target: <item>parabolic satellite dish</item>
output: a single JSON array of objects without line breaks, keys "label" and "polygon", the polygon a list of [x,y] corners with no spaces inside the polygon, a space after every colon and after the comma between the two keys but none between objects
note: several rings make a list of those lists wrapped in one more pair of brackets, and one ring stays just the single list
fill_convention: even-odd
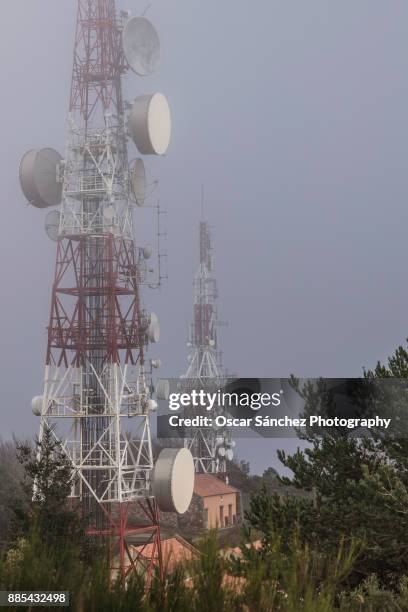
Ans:
[{"label": "parabolic satellite dish", "polygon": [[145,260],[151,259],[150,258],[152,254],[152,250],[150,246],[146,246],[142,248],[142,254]]},{"label": "parabolic satellite dish", "polygon": [[142,96],[136,98],[130,111],[128,123],[130,134],[136,146],[140,153],[145,154],[163,155],[167,150],[170,142],[171,132],[171,116],[169,106],[165,97],[159,93],[155,93]]},{"label": "parabolic satellite dish", "polygon": [[157,71],[159,67],[160,57],[160,43],[158,35],[152,24],[144,17],[134,17],[127,22],[123,30],[122,38],[122,42],[125,58],[132,70],[140,76],[147,76]]},{"label": "parabolic satellite dish", "polygon": [[143,162],[140,158],[135,160],[133,167],[131,171],[131,186],[133,195],[138,206],[143,206],[145,200],[146,184],[146,180],[145,167]]},{"label": "parabolic satellite dish", "polygon": [[36,416],[40,416],[42,412],[43,398],[42,394],[41,396],[35,396],[31,401],[31,405],[33,414]]},{"label": "parabolic satellite dish", "polygon": [[233,451],[231,449],[227,449],[225,453],[225,456],[228,461],[232,461],[233,457]]},{"label": "parabolic satellite dish", "polygon": [[156,314],[151,312],[150,317],[150,321],[148,329],[148,335],[149,341],[153,343],[157,343],[159,341],[160,335],[160,328],[158,318]]},{"label": "parabolic satellite dish", "polygon": [[194,462],[190,451],[186,448],[168,448],[161,451],[154,468],[153,483],[153,494],[161,510],[165,512],[175,512],[182,514],[186,512],[190,504],[192,498],[194,485]]},{"label": "parabolic satellite dish", "polygon": [[40,150],[31,150],[26,153],[21,160],[19,170],[20,182],[23,193],[29,202],[34,206],[41,208],[60,205],[62,197],[62,183],[57,181],[57,166],[61,162],[62,158],[58,152],[50,148],[45,148]]},{"label": "parabolic satellite dish", "polygon": [[57,241],[59,233],[60,217],[60,212],[53,210],[48,213],[45,219],[45,229],[48,236],[52,241]]}]

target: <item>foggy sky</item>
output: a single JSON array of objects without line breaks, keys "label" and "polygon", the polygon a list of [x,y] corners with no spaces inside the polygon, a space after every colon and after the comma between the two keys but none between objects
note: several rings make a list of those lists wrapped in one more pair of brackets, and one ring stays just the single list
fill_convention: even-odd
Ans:
[{"label": "foggy sky", "polygon": [[[214,227],[220,318],[230,323],[219,336],[228,370],[245,376],[357,376],[393,351],[408,335],[407,233],[408,147],[406,120],[408,105],[407,35],[408,4],[402,0],[282,1],[206,0],[155,0],[147,14],[161,36],[162,60],[159,74],[144,79],[130,73],[126,80],[127,98],[159,90],[166,95],[173,113],[173,139],[165,158],[145,160],[153,176],[161,180],[156,194],[167,209],[169,280],[160,292],[144,293],[144,304],[157,312],[161,323],[161,343],[150,353],[163,359],[162,376],[178,376],[186,370],[188,353],[185,345],[192,307],[192,281],[198,262],[197,228],[200,212],[200,184],[205,184],[205,216]],[[1,339],[2,437],[34,435],[39,424],[30,409],[31,396],[41,394],[55,248],[42,229],[46,212],[27,206],[18,184],[18,163],[25,150],[49,145],[64,153],[65,122],[70,84],[75,15],[75,0],[11,0],[3,2],[0,28],[2,233],[0,242],[2,293],[0,328]],[[275,463],[273,441],[238,444],[238,454],[249,459],[254,472]],[[120,1],[119,6],[139,15],[148,3]]]}]

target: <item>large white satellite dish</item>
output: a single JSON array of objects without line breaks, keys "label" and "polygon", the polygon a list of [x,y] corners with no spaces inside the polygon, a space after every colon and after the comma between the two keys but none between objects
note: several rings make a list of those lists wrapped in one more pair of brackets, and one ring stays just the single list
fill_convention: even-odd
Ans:
[{"label": "large white satellite dish", "polygon": [[146,154],[163,155],[167,150],[170,142],[171,134],[171,116],[169,106],[165,96],[159,93],[155,93],[142,96],[136,98],[130,111],[128,123],[130,134],[137,148],[141,154]]},{"label": "large white satellite dish", "polygon": [[160,43],[158,35],[152,24],[144,17],[133,17],[125,25],[122,36],[122,42],[125,58],[132,70],[140,76],[147,76],[157,71],[159,67],[160,57]]},{"label": "large white satellite dish", "polygon": [[139,206],[143,206],[145,200],[146,190],[146,178],[145,167],[142,159],[135,159],[131,173],[131,186],[133,195],[137,205]]},{"label": "large white satellite dish", "polygon": [[53,242],[58,240],[60,221],[60,211],[53,210],[48,213],[45,219],[45,230],[48,236]]},{"label": "large white satellite dish", "polygon": [[157,502],[160,509],[165,512],[176,512],[183,515],[188,509],[192,498],[194,486],[194,462],[191,452],[186,448],[168,448],[162,450],[155,464],[153,478],[153,494]]},{"label": "large white satellite dish", "polygon": [[30,150],[22,157],[19,170],[20,182],[23,193],[29,202],[34,206],[41,208],[60,205],[62,197],[62,183],[57,181],[57,167],[62,159],[61,155],[53,149],[49,148],[45,148],[40,150]]}]

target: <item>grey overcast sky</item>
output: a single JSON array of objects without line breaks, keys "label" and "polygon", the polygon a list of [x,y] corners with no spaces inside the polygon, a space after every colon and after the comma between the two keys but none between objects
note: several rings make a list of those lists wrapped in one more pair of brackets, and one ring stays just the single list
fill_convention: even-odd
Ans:
[{"label": "grey overcast sky", "polygon": [[[186,369],[186,335],[191,316],[192,280],[197,264],[197,227],[200,211],[200,183],[205,183],[205,214],[214,227],[220,317],[230,322],[220,335],[227,369],[248,376],[356,376],[388,355],[408,334],[407,232],[408,228],[408,98],[407,39],[408,3],[404,0],[294,0],[206,0],[154,0],[147,14],[160,33],[162,48],[161,72],[150,78],[126,77],[127,98],[158,90],[168,97],[173,117],[173,140],[166,157],[146,161],[153,175],[161,181],[157,193],[168,212],[169,281],[159,293],[144,293],[144,303],[158,313],[161,323],[161,344],[152,352],[163,359],[162,375],[177,376]],[[46,238],[43,228],[45,213],[27,206],[18,186],[18,166],[21,155],[29,148],[52,146],[64,152],[64,128],[70,84],[76,1],[67,0],[3,0],[0,27],[0,139],[2,199],[0,357],[2,397],[1,435],[33,436],[38,425],[30,410],[31,396],[41,393],[47,324],[55,246]],[[249,459],[254,472],[275,463],[273,442],[238,444],[239,455]],[[120,1],[119,6],[140,15],[148,2]]]}]

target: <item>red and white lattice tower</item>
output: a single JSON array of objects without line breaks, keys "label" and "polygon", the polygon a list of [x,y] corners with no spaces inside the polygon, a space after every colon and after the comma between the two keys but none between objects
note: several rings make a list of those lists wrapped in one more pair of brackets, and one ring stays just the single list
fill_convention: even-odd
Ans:
[{"label": "red and white lattice tower", "polygon": [[[200,261],[198,270],[194,279],[194,293],[193,322],[190,328],[190,335],[188,345],[191,349],[188,368],[184,378],[186,387],[199,388],[214,392],[220,389],[226,383],[226,378],[222,363],[222,355],[218,346],[217,331],[218,323],[216,302],[218,296],[216,280],[213,267],[213,247],[209,227],[207,221],[199,221],[199,249]],[[226,429],[215,429],[211,427],[189,428],[185,441],[185,445],[191,452],[194,458],[195,470],[200,473],[226,474],[226,458],[232,459],[232,446],[230,434]],[[218,411],[215,406],[212,417]]]},{"label": "red and white lattice tower", "polygon": [[[127,20],[127,15],[117,16],[114,0],[78,0],[76,33],[65,159],[61,160],[53,150],[30,151],[22,160],[20,174],[23,190],[30,202],[41,208],[62,202],[57,225],[54,229],[57,251],[50,312],[43,395],[33,399],[33,410],[41,416],[40,439],[45,428],[51,428],[73,465],[73,497],[79,499],[89,535],[110,537],[113,558],[117,558],[116,568],[124,579],[141,562],[149,578],[154,567],[161,564],[158,506],[152,491],[153,458],[149,414],[157,405],[151,397],[151,382],[145,355],[149,341],[158,341],[157,319],[141,308],[140,289],[145,273],[145,250],[135,246],[133,234],[133,204],[144,197],[144,165],[139,159],[133,174],[129,172],[127,141],[129,132],[141,153],[164,153],[170,136],[169,115],[164,97],[159,94],[137,98],[129,114],[123,98],[121,77],[130,66],[139,75],[149,74],[157,62],[158,40],[154,29],[144,17]],[[128,539],[139,534],[139,545],[131,550]],[[134,516],[145,518],[136,523]]]}]

